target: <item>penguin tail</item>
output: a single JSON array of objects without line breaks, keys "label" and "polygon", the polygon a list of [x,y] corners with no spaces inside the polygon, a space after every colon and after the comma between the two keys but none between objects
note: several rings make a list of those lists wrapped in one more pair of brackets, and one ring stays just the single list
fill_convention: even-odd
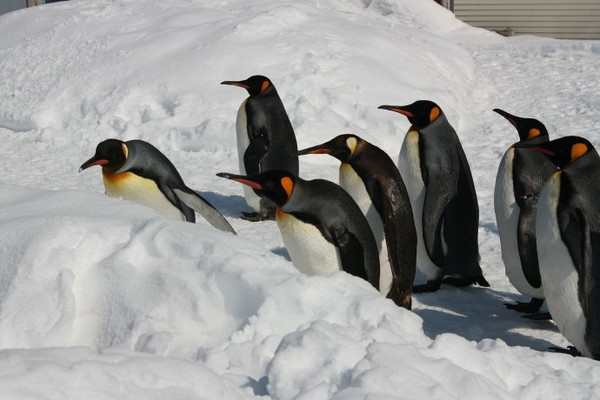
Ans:
[{"label": "penguin tail", "polygon": [[233,233],[235,235],[236,233],[234,229],[218,210],[207,201],[191,189],[183,190],[178,188],[174,188],[173,191],[180,201],[181,201],[204,217],[211,225],[220,230]]}]

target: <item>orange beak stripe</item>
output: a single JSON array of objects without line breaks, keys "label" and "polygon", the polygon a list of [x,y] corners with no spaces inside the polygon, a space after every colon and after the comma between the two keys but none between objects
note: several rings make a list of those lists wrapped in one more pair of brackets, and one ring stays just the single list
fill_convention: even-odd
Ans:
[{"label": "orange beak stripe", "polygon": [[234,180],[238,182],[246,185],[258,190],[262,190],[262,186],[259,183],[245,179],[241,178],[231,178]]}]

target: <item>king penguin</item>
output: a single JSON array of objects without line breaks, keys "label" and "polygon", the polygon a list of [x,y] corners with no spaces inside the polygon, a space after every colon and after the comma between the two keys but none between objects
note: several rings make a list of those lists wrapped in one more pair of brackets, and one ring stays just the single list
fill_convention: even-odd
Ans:
[{"label": "king penguin", "polygon": [[342,162],[339,171],[339,183],[353,198],[367,219],[377,243],[381,268],[379,286],[380,291],[398,305],[407,309],[411,309],[411,297],[416,265],[416,246],[417,240],[412,211],[406,188],[397,167],[388,155],[378,147],[355,135],[340,135],[328,142],[299,151],[298,155],[313,154],[329,154]]},{"label": "king penguin", "polygon": [[427,283],[413,286],[414,293],[438,290],[442,281],[457,286],[465,286],[476,283],[482,286],[490,286],[483,276],[479,263],[478,240],[478,226],[479,214],[476,193],[469,165],[458,137],[439,106],[432,101],[420,100],[405,106],[383,105],[378,108],[397,112],[406,116],[412,125],[405,137],[399,156],[398,167],[406,185],[411,201],[417,233],[417,268],[427,277]]},{"label": "king penguin", "polygon": [[493,109],[515,127],[519,136],[519,141],[513,144],[505,153],[501,160],[497,174],[494,195],[494,204],[503,260],[507,277],[516,289],[523,295],[532,297],[530,302],[505,303],[507,308],[526,313],[537,313],[544,301],[544,296],[539,269],[535,235],[535,224],[539,194],[544,183],[557,168],[546,156],[526,149],[549,141],[547,128],[538,119],[518,117],[500,109]]},{"label": "king penguin", "polygon": [[541,278],[547,304],[553,319],[562,334],[576,348],[566,351],[572,354],[580,354],[600,360],[600,202],[600,157],[591,143],[582,137],[568,136],[528,148],[546,154],[559,169],[553,173],[541,190],[538,205],[536,225],[536,238]]},{"label": "king penguin", "polygon": [[94,156],[81,165],[80,171],[96,165],[102,166],[102,173],[106,194],[115,197],[120,197],[134,201],[157,210],[160,214],[168,218],[190,222],[195,222],[194,210],[201,214],[209,223],[218,229],[236,234],[234,230],[224,217],[207,201],[185,185],[180,175],[172,163],[155,147],[149,143],[141,140],[122,141],[115,139],[108,139],[98,144]]},{"label": "king penguin", "polygon": [[368,223],[358,206],[346,191],[339,186],[329,181],[320,179],[304,180],[286,171],[270,170],[252,177],[219,172],[218,176],[233,180],[249,186],[256,190],[259,195],[267,197],[277,205],[276,220],[284,242],[293,263],[298,270],[309,275],[327,275],[342,270],[366,280],[378,289],[380,268],[376,243]]},{"label": "king penguin", "polygon": [[[220,84],[239,86],[248,91],[249,97],[242,102],[237,114],[236,125],[239,168],[241,174],[254,175],[272,169],[284,170],[298,176],[299,168],[296,139],[293,128],[281,100],[273,83],[265,76],[256,75],[242,81],[224,81]],[[258,221],[274,217],[275,205],[268,198],[258,196],[252,188],[244,186],[245,201],[255,211],[250,213],[243,212],[243,218],[252,221]]]}]

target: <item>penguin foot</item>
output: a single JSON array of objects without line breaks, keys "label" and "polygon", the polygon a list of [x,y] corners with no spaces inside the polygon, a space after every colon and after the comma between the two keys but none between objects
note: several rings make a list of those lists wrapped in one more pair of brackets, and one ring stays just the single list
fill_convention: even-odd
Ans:
[{"label": "penguin foot", "polygon": [[549,351],[553,352],[560,353],[568,354],[574,357],[581,356],[582,354],[573,346],[569,346],[565,349],[566,348],[556,347],[551,347],[550,346]]},{"label": "penguin foot", "polygon": [[440,287],[442,282],[442,280],[430,280],[432,281],[428,281],[424,284],[414,285],[412,291],[414,293],[420,293],[433,292],[437,291]]},{"label": "penguin foot", "polygon": [[477,284],[483,287],[489,287],[489,284],[482,275],[475,277],[465,277],[449,276],[443,279],[443,283],[458,287],[464,287],[469,286],[473,284]]},{"label": "penguin foot", "polygon": [[544,312],[542,313],[538,313],[526,315],[523,315],[520,317],[532,320],[539,321],[551,320],[552,318],[551,314],[548,312]]},{"label": "penguin foot", "polygon": [[265,216],[260,214],[261,213],[253,212],[242,212],[242,214],[241,218],[248,221],[253,222],[257,222],[267,220],[275,220],[274,215],[270,215],[270,214]]},{"label": "penguin foot", "polygon": [[515,303],[504,303],[507,309],[514,310],[518,312],[530,314],[536,313],[540,308],[543,305],[544,299],[532,298],[530,302],[522,302],[518,301]]}]

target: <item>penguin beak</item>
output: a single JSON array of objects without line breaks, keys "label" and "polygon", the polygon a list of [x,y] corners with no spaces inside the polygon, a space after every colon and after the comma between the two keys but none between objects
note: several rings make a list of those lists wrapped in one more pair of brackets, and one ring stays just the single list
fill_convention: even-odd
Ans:
[{"label": "penguin beak", "polygon": [[512,115],[503,110],[496,108],[497,109],[493,109],[493,111],[504,117],[504,118],[516,128],[517,128],[517,123],[515,119],[515,116]]},{"label": "penguin beak", "polygon": [[333,151],[329,148],[323,146],[325,145],[319,145],[315,146],[298,151],[298,156],[310,154],[331,154],[332,152]]},{"label": "penguin beak", "polygon": [[413,114],[406,110],[405,110],[403,106],[389,105],[382,105],[377,108],[391,111],[399,113],[408,117],[411,118],[413,117]]},{"label": "penguin beak", "polygon": [[250,87],[242,81],[224,81],[220,83],[224,85],[229,85],[236,86],[249,90]]},{"label": "penguin beak", "polygon": [[231,174],[227,173],[217,173],[216,175],[220,177],[228,179],[233,180],[251,187],[254,189],[258,190],[262,190],[263,189],[261,185],[259,183],[252,180],[248,177],[247,176]]},{"label": "penguin beak", "polygon": [[104,165],[110,162],[108,161],[110,160],[102,159],[97,159],[93,156],[92,158],[83,163],[80,167],[79,172],[80,172],[90,167],[98,165]]}]

